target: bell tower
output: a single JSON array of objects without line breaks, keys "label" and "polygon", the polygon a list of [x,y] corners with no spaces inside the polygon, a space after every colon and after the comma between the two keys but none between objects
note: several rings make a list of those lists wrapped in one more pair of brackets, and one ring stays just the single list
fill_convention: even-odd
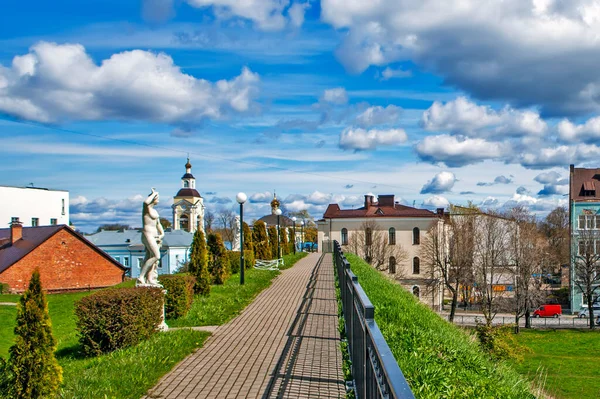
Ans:
[{"label": "bell tower", "polygon": [[191,173],[192,166],[188,157],[185,167],[186,172],[182,177],[182,186],[174,198],[174,202],[172,206],[173,212],[173,230],[184,230],[193,233],[198,229],[204,231],[204,208],[203,199],[200,194],[196,189],[195,184],[195,178]]}]

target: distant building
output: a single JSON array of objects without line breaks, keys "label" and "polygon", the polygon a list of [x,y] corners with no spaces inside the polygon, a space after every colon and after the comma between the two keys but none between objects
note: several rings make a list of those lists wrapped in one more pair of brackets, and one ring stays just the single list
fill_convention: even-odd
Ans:
[{"label": "distant building", "polygon": [[321,220],[317,221],[318,233],[318,252],[329,251],[334,240],[338,241],[344,250],[348,250],[351,246],[356,237],[363,236],[364,240],[369,241],[376,233],[385,240],[385,245],[401,248],[406,252],[406,260],[397,260],[395,256],[388,256],[386,268],[389,275],[395,275],[396,280],[421,300],[436,309],[441,307],[443,292],[440,285],[434,282],[422,263],[421,244],[430,227],[441,220],[443,216],[443,208],[436,213],[427,210],[410,207],[395,202],[394,195],[380,195],[377,202],[373,195],[365,195],[364,206],[360,208],[343,210],[336,204],[330,204],[326,210]]},{"label": "distant building", "polygon": [[125,270],[121,265],[78,233],[66,225],[35,227],[23,227],[19,222],[14,222],[9,229],[0,229],[0,282],[8,284],[10,289],[17,292],[23,292],[27,287],[34,269],[39,268],[42,285],[45,290],[52,291],[80,290],[106,287],[114,285],[123,281]]},{"label": "distant building", "polygon": [[69,224],[69,192],[62,190],[54,190],[36,187],[24,187],[0,186],[0,228],[8,227],[13,221],[20,221],[24,227],[30,227]]},{"label": "distant building", "polygon": [[[261,217],[256,221],[262,221],[268,226],[277,226],[278,220],[278,216],[276,215],[277,209],[280,209],[280,202],[277,198],[275,193],[273,199],[270,204],[271,206],[271,214]],[[279,223],[280,227],[292,227],[293,223],[292,219],[283,215],[279,215]]]},{"label": "distant building", "polygon": [[[580,310],[582,306],[587,306],[581,290],[577,287],[574,263],[578,256],[585,256],[585,243],[581,237],[587,240],[595,240],[593,247],[599,257],[600,245],[600,168],[591,169],[583,168],[576,168],[570,164],[569,207],[570,235],[570,287],[571,307],[572,313]],[[600,301],[600,279],[593,285],[596,290],[593,300],[597,302]],[[600,263],[595,257],[592,261]]]},{"label": "distant building", "polygon": [[[131,230],[111,231],[104,230],[86,237],[89,240],[126,268],[128,277],[138,278],[145,255],[145,248],[141,241],[141,232],[138,230]],[[166,229],[160,250],[161,254],[161,259],[157,270],[159,274],[174,274],[189,258],[189,252],[193,237],[193,233],[181,230],[176,230]]]},{"label": "distant building", "polygon": [[185,163],[186,172],[182,177],[182,187],[174,197],[174,204],[172,205],[173,213],[173,221],[172,225],[174,230],[181,230],[193,233],[199,229],[204,231],[204,206],[203,199],[200,194],[196,189],[195,178],[191,172],[192,166],[188,158],[186,165]]}]

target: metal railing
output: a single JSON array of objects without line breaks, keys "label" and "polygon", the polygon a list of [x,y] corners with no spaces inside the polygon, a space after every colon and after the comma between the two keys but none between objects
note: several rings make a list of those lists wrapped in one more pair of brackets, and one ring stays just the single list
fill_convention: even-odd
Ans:
[{"label": "metal railing", "polygon": [[409,399],[414,396],[390,349],[374,319],[374,307],[359,283],[357,276],[353,274],[338,242],[334,240],[333,247],[334,264],[338,278],[346,331],[354,381],[356,396],[361,399],[382,398]]}]

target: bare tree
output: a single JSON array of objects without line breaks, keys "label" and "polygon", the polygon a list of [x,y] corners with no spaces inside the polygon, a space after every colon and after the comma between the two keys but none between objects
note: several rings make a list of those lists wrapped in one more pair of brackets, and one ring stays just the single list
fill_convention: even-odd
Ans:
[{"label": "bare tree", "polygon": [[573,248],[571,248],[573,268],[573,285],[583,294],[583,301],[587,304],[589,312],[590,328],[593,329],[595,325],[593,306],[595,297],[600,290],[600,231],[587,226],[576,230],[576,238],[573,242]]},{"label": "bare tree", "polygon": [[557,207],[549,213],[545,219],[540,224],[540,230],[543,232],[547,239],[551,265],[554,266],[552,272],[559,270],[561,265],[569,263],[569,221],[568,210],[564,207]]},{"label": "bare tree", "polygon": [[233,242],[234,237],[233,226],[235,222],[235,213],[230,209],[222,209],[218,212],[217,217],[218,221],[221,227],[221,231],[220,232],[222,237],[224,241]]},{"label": "bare tree", "polygon": [[211,232],[213,230],[213,226],[215,221],[215,216],[213,212],[209,210],[206,210],[204,216],[205,227],[207,232]]},{"label": "bare tree", "polygon": [[509,244],[510,258],[513,264],[512,270],[513,290],[512,306],[515,314],[515,334],[520,332],[519,322],[521,317],[525,317],[526,328],[530,328],[530,309],[538,306],[542,301],[544,296],[541,287],[541,280],[540,276],[547,252],[547,242],[538,229],[535,217],[528,212],[526,208],[518,206],[512,209],[507,215],[514,223],[509,224],[510,239]]},{"label": "bare tree", "polygon": [[[378,223],[371,219],[369,219],[362,223],[358,231],[352,233],[349,238],[348,249],[352,252],[359,256],[378,270],[389,271],[391,257],[395,265],[402,263],[408,260],[408,252],[398,243],[390,243],[388,237],[388,231],[384,231]],[[403,273],[394,273],[396,278],[401,278]]]}]

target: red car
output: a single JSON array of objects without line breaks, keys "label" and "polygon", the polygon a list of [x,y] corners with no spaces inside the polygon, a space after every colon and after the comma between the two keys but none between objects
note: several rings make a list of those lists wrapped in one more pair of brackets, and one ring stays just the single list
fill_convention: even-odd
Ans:
[{"label": "red car", "polygon": [[544,304],[546,305],[542,305],[534,311],[533,316],[534,317],[554,317],[556,318],[562,315],[562,310],[561,305],[557,304]]}]

